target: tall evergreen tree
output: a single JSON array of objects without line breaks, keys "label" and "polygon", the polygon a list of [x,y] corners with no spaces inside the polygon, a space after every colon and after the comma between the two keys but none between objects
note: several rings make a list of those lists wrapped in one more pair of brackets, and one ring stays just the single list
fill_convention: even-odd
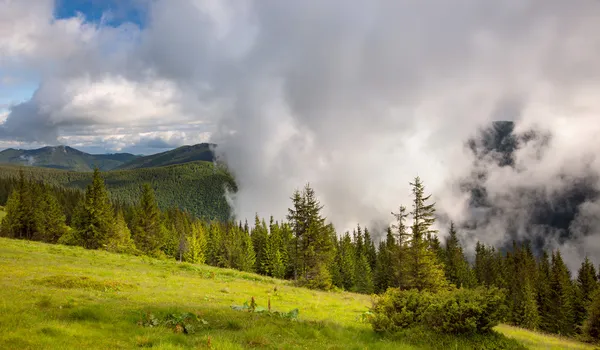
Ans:
[{"label": "tall evergreen tree", "polygon": [[583,260],[577,276],[575,294],[575,323],[577,326],[581,326],[587,317],[587,311],[591,304],[594,294],[598,288],[598,285],[596,273],[594,266],[586,255],[584,262]]},{"label": "tall evergreen tree", "polygon": [[407,264],[409,268],[407,276],[407,287],[422,290],[430,290],[435,291],[445,287],[447,283],[444,276],[443,267],[438,261],[435,253],[430,247],[425,237],[436,234],[436,231],[431,228],[435,221],[434,215],[435,211],[434,203],[427,205],[430,195],[424,195],[424,186],[418,176],[411,184],[414,197],[413,204],[413,210],[411,213],[413,219],[412,232]]},{"label": "tall evergreen tree", "polygon": [[143,185],[141,198],[139,203],[135,210],[132,225],[132,235],[137,247],[146,253],[153,256],[161,256],[164,254],[161,250],[164,246],[167,239],[167,230],[164,224],[161,212],[158,207],[154,192],[151,186],[147,183]]},{"label": "tall evergreen tree", "polygon": [[131,233],[125,221],[124,215],[122,210],[119,210],[116,215],[115,222],[113,229],[107,238],[107,242],[105,246],[105,250],[117,253],[125,253],[132,254],[137,253],[137,248],[136,250],[135,244],[131,236]]},{"label": "tall evergreen tree", "polygon": [[85,248],[92,249],[97,249],[102,247],[107,244],[107,240],[114,228],[114,211],[110,202],[107,191],[99,170],[96,168],[93,175],[92,182],[87,188],[83,202],[79,204],[78,209],[74,215],[73,222],[76,237],[73,241],[80,242]]},{"label": "tall evergreen tree", "polygon": [[193,224],[192,223],[191,232],[186,238],[187,242],[187,248],[184,254],[185,261],[192,263],[200,264],[204,264],[206,261],[206,257],[207,237],[206,230],[203,224],[199,222],[197,222]]},{"label": "tall evergreen tree", "polygon": [[265,222],[259,218],[258,214],[255,214],[255,224],[251,234],[253,244],[253,248],[256,256],[255,262],[255,266],[254,270],[260,274],[268,274],[268,270],[269,264],[267,254],[267,244],[269,236],[268,237],[269,233]]},{"label": "tall evergreen tree", "polygon": [[445,273],[447,280],[460,288],[463,287],[469,288],[475,285],[475,277],[464,254],[462,247],[459,242],[454,222],[451,222],[449,230],[449,235],[446,239],[444,253],[444,263]]},{"label": "tall evergreen tree", "polygon": [[537,269],[537,301],[540,318],[539,327],[541,331],[552,332],[554,322],[551,312],[552,308],[551,291],[550,281],[551,277],[551,267],[549,257],[547,251],[543,251],[542,255],[539,259]]},{"label": "tall evergreen tree", "polygon": [[550,326],[550,330],[554,333],[565,335],[571,335],[574,331],[574,311],[573,304],[574,298],[573,287],[569,271],[562,259],[560,251],[556,251],[552,255],[550,285],[550,316],[553,322]]}]

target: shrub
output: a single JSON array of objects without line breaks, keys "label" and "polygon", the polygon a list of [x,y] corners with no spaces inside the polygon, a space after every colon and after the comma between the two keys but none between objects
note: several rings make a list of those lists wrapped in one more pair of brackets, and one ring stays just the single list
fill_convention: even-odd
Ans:
[{"label": "shrub", "polygon": [[413,290],[400,290],[396,288],[390,288],[383,295],[375,297],[371,311],[370,321],[375,332],[395,332],[404,329],[422,326],[444,333],[461,334],[472,334],[489,332],[492,328],[498,324],[505,314],[506,310],[504,303],[505,296],[502,290],[495,288],[488,289],[482,287],[475,289],[456,289],[448,291],[441,291],[436,293]]},{"label": "shrub", "polygon": [[450,292],[440,293],[436,299],[427,310],[425,318],[426,324],[436,331],[444,333],[459,334],[465,334],[486,333],[492,330],[500,321],[504,316],[506,312],[506,307],[504,303],[505,296],[503,292],[496,288],[489,288],[480,287],[476,289],[459,289]]},{"label": "shrub", "polygon": [[398,330],[412,327],[421,323],[427,309],[431,304],[435,295],[429,292],[420,292],[415,289],[411,290],[400,290],[397,288],[389,288],[383,295],[375,297],[371,311],[373,314],[370,319],[373,327],[376,332],[394,332]]}]

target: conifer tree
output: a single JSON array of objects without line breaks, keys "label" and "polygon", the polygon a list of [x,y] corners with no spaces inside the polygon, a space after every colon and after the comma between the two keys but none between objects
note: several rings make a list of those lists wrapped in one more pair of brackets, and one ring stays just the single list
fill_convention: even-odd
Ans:
[{"label": "conifer tree", "polygon": [[394,268],[395,270],[394,262],[394,258],[396,255],[396,245],[391,227],[388,227],[385,241],[380,241],[377,257],[376,267],[374,273],[374,277],[375,293],[383,293],[390,287],[394,286]]},{"label": "conifer tree", "polygon": [[154,256],[163,256],[161,249],[165,244],[167,237],[167,230],[164,224],[161,211],[159,210],[154,191],[150,185],[146,183],[142,188],[142,193],[140,201],[134,213],[132,228],[132,235],[137,247],[147,254]]},{"label": "conifer tree", "polygon": [[192,263],[200,264],[204,264],[206,261],[206,257],[207,237],[205,228],[203,224],[199,222],[197,222],[191,225],[191,233],[187,237],[187,249],[184,254],[185,261]]},{"label": "conifer tree", "polygon": [[356,262],[356,285],[355,289],[357,293],[370,294],[374,292],[374,288],[371,269],[366,257],[363,253],[358,258]]},{"label": "conifer tree", "polygon": [[268,274],[268,270],[269,264],[267,254],[267,244],[269,236],[268,237],[269,233],[265,222],[259,218],[258,213],[255,216],[255,223],[254,228],[251,233],[251,236],[253,244],[253,248],[256,256],[254,269],[257,273],[262,274]]},{"label": "conifer tree", "polygon": [[400,205],[398,213],[392,213],[396,220],[396,224],[391,225],[396,231],[394,235],[390,237],[390,231],[388,231],[388,235],[387,242],[394,242],[394,248],[391,256],[392,262],[392,267],[393,276],[390,276],[389,286],[404,288],[408,287],[409,261],[409,257],[408,255],[410,236],[406,222],[409,215],[405,206]]},{"label": "conifer tree", "polygon": [[73,222],[76,238],[71,241],[82,243],[85,248],[92,249],[97,249],[103,247],[107,242],[107,240],[114,228],[114,212],[111,204],[109,200],[108,193],[105,187],[104,181],[101,177],[99,170],[96,168],[93,175],[92,182],[87,188],[83,202],[79,204],[78,209],[74,215]]},{"label": "conifer tree", "polygon": [[67,232],[66,219],[64,213],[55,196],[45,186],[41,186],[40,192],[37,198],[34,210],[35,232],[33,239],[49,243],[55,243]]},{"label": "conifer tree", "polygon": [[547,251],[543,251],[541,258],[539,260],[537,268],[537,303],[540,316],[539,329],[543,331],[550,332],[553,327],[553,321],[551,313],[552,305],[550,285],[551,270],[549,257]]},{"label": "conifer tree", "polygon": [[377,252],[372,238],[368,229],[365,227],[364,231],[365,253],[367,260],[372,271],[374,271],[376,266],[377,260]]},{"label": "conifer tree", "polygon": [[340,259],[339,263],[339,267],[341,279],[341,287],[349,291],[353,291],[356,283],[355,275],[357,270],[356,266],[356,256],[355,247],[352,243],[352,241],[348,232],[346,232],[340,241],[339,253]]},{"label": "conifer tree", "polygon": [[586,255],[584,262],[583,260],[577,276],[575,294],[575,325],[581,326],[586,318],[587,316],[587,311],[591,304],[594,294],[598,287],[596,272],[594,266]]},{"label": "conifer tree", "polygon": [[133,254],[137,252],[134,241],[132,239],[130,230],[127,225],[125,221],[124,215],[122,210],[118,210],[113,228],[113,229],[109,235],[105,246],[105,250],[117,253],[124,253]]},{"label": "conifer tree", "polygon": [[435,211],[434,204],[426,204],[431,195],[424,196],[424,186],[418,176],[411,184],[414,197],[413,204],[413,210],[411,213],[413,219],[412,232],[407,264],[409,269],[407,276],[407,287],[422,290],[438,291],[447,285],[443,271],[443,267],[438,261],[436,255],[429,246],[427,239],[428,235],[437,234],[431,227],[435,221],[434,215]]},{"label": "conifer tree", "polygon": [[250,272],[255,272],[256,256],[254,250],[254,246],[251,238],[248,232],[242,229],[239,233],[242,239],[242,256],[241,263],[239,267],[240,270]]},{"label": "conifer tree", "polygon": [[449,230],[449,235],[446,239],[444,253],[444,263],[445,273],[447,280],[460,288],[462,287],[469,288],[475,285],[474,276],[458,239],[457,232],[453,221],[451,222]]},{"label": "conifer tree", "polygon": [[551,332],[563,335],[569,335],[573,334],[574,328],[574,316],[573,301],[574,297],[572,284],[569,271],[562,259],[561,253],[557,250],[552,256],[550,283],[550,316],[553,322],[550,327]]}]

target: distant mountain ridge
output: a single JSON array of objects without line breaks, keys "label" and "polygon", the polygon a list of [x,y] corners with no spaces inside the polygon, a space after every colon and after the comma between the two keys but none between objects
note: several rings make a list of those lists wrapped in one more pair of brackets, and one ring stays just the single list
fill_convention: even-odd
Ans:
[{"label": "distant mountain ridge", "polygon": [[215,160],[215,156],[213,150],[216,144],[204,143],[199,144],[182,146],[172,150],[156,154],[140,157],[119,166],[116,169],[120,170],[131,169],[150,168],[166,166],[186,163],[198,161],[206,161],[211,162]]},{"label": "distant mountain ridge", "polygon": [[61,145],[59,146],[48,146],[37,149],[26,150],[10,148],[0,152],[0,163],[17,165],[30,166],[77,171],[91,171],[96,167],[103,171],[112,170],[123,164],[130,162],[140,157],[129,153],[101,154],[89,154],[68,146]]}]

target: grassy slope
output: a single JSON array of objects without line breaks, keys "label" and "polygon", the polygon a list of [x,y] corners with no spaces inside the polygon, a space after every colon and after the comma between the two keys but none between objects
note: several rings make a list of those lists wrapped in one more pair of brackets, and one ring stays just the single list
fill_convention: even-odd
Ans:
[{"label": "grassy slope", "polygon": [[[408,332],[394,340],[377,336],[367,324],[356,318],[369,306],[369,296],[346,293],[328,293],[293,287],[287,282],[231,270],[86,250],[80,248],[5,239],[0,238],[0,348],[13,349],[59,349],[80,348],[93,349],[149,347],[163,349],[206,348],[209,341],[213,349],[267,348],[288,349],[294,348],[313,349],[464,349],[481,348],[482,341],[489,345],[504,344],[506,349],[523,348],[515,341],[510,341],[498,335],[472,339],[441,336],[425,332]],[[170,329],[162,326],[151,328],[136,324],[148,311],[161,318],[169,312],[195,312],[208,322],[192,335],[176,334]],[[299,322],[233,310],[230,305],[241,305],[253,295],[260,306],[266,306],[266,300],[270,296],[273,310],[288,312],[295,308],[299,309]],[[78,276],[90,278],[77,285],[69,284],[69,279]]]},{"label": "grassy slope", "polygon": [[[223,186],[227,184],[231,188],[236,188],[233,179],[226,171],[216,167],[210,162],[194,162],[185,164],[156,168],[113,171],[103,173],[107,186],[113,198],[126,203],[133,203],[139,200],[142,182],[150,182],[155,190],[158,203],[163,209],[174,207],[186,208],[193,214],[200,216],[206,215],[211,218],[217,217],[223,220],[227,219],[229,208],[225,199]],[[17,177],[19,169],[23,169],[26,176],[52,185],[83,189],[91,182],[92,173],[86,172],[78,172],[32,167],[22,167],[7,165],[0,165],[0,177]]]},{"label": "grassy slope", "polygon": [[504,325],[499,325],[496,329],[508,337],[515,339],[524,344],[530,349],[549,350],[576,350],[599,349],[595,347],[589,344],[577,342],[569,339],[553,335],[547,335],[526,330],[521,328]]}]

